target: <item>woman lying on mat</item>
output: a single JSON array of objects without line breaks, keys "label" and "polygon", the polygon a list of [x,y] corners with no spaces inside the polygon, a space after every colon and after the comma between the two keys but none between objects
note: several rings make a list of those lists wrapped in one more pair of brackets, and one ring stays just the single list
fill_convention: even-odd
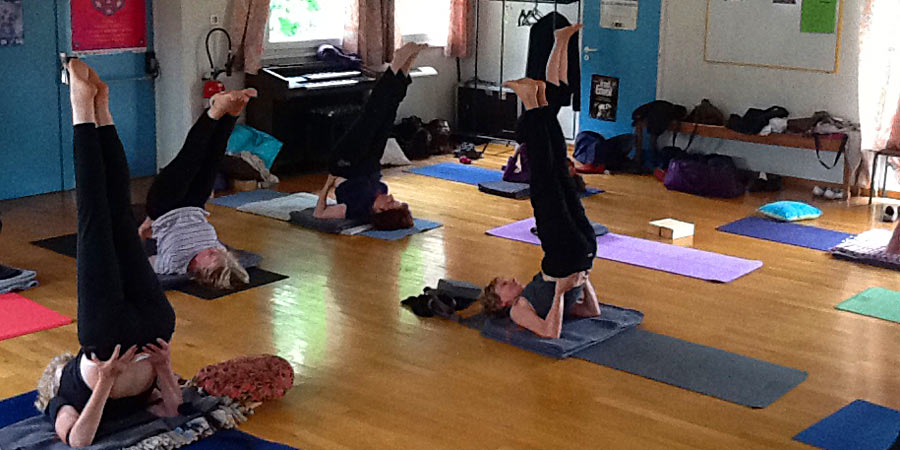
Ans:
[{"label": "woman lying on mat", "polygon": [[544,254],[540,271],[526,287],[513,278],[496,278],[485,288],[480,300],[486,313],[499,315],[508,314],[515,323],[544,338],[557,338],[561,335],[563,316],[594,317],[601,315],[596,293],[588,278],[596,251],[595,231],[586,216],[569,171],[566,154],[567,146],[557,117],[562,97],[566,91],[567,72],[559,70],[567,66],[565,53],[569,38],[582,27],[574,25],[556,31],[556,42],[547,68],[547,83],[526,79],[504,83],[516,92],[526,109],[518,125],[531,167],[530,192],[538,234]]},{"label": "woman lying on mat", "polygon": [[[334,150],[328,178],[319,195],[319,200],[314,211],[314,217],[321,219],[356,219],[370,222],[375,229],[390,230],[413,227],[414,221],[407,204],[397,201],[388,192],[388,186],[381,181],[381,159],[400,104],[405,96],[411,80],[408,73],[418,54],[425,46],[413,43],[408,43],[395,51],[394,58],[389,70],[384,73],[374,87],[362,114],[340,140]],[[328,205],[327,201],[331,188],[334,188],[337,205]]]},{"label": "woman lying on mat", "polygon": [[196,281],[222,289],[229,289],[249,282],[249,275],[234,255],[219,242],[216,231],[207,219],[208,213],[204,207],[212,192],[220,162],[224,157],[228,140],[238,117],[251,98],[257,95],[255,88],[217,94],[212,99],[212,106],[201,115],[189,132],[182,148],[174,160],[156,176],[146,198],[147,218],[138,230],[142,239],[155,238],[158,252],[151,262],[157,274],[190,274]]},{"label": "woman lying on mat", "polygon": [[113,422],[143,409],[159,416],[176,416],[183,399],[170,363],[169,344],[175,328],[175,315],[145,255],[131,206],[128,164],[108,107],[108,89],[91,68],[75,58],[68,65],[70,90],[74,128],[73,132],[78,226],[77,244],[78,334],[81,349],[76,356],[64,355],[55,357],[45,370],[39,382],[37,406],[54,423],[57,434],[63,442],[73,447],[83,447],[91,444]]}]

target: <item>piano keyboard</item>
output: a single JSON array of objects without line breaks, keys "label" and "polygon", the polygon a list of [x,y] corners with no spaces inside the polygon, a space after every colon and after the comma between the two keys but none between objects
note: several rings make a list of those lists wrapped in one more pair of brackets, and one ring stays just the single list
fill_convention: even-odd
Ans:
[{"label": "piano keyboard", "polygon": [[310,81],[319,81],[332,79],[336,79],[356,77],[361,75],[363,73],[353,70],[355,71],[326,72],[312,73],[303,75],[303,77]]},{"label": "piano keyboard", "polygon": [[311,90],[320,89],[325,89],[334,87],[349,86],[357,84],[361,81],[357,78],[343,79],[337,79],[321,81],[307,81],[307,79],[303,77],[296,77],[288,80],[288,89],[307,89]]}]

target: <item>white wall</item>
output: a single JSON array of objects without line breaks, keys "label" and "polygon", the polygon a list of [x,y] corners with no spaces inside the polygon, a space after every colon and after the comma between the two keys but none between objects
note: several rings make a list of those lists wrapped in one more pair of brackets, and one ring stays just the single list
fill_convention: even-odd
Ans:
[{"label": "white wall", "polygon": [[[706,97],[724,112],[742,114],[750,107],[765,108],[774,105],[785,106],[793,117],[807,117],[816,111],[827,110],[834,115],[858,121],[858,37],[860,6],[856,0],[844,0],[844,14],[839,71],[833,74],[709,63],[703,61],[707,0],[666,0],[664,6],[661,42],[659,97],[691,108]],[[814,151],[755,145],[731,141],[698,138],[694,144],[697,148],[735,156],[747,168],[823,181],[840,182],[842,165],[829,171],[818,165]],[[823,153],[823,159],[831,163],[834,153]]]},{"label": "white wall", "polygon": [[[230,12],[230,0],[193,0],[186,2],[171,0],[158,0],[153,2],[154,14],[154,45],[161,68],[161,75],[156,84],[158,166],[163,167],[172,160],[180,148],[187,133],[194,121],[205,108],[206,102],[202,97],[202,77],[210,71],[205,49],[205,38],[208,31],[213,27],[210,23],[210,15],[218,15],[221,24],[227,24]],[[227,50],[222,33],[216,33],[211,41],[211,48],[215,62],[220,65]],[[229,89],[243,87],[243,73],[236,73],[231,77],[220,76]]]},{"label": "white wall", "polygon": [[442,48],[428,48],[418,55],[415,66],[432,66],[438,71],[438,76],[416,78],[410,87],[406,96],[398,111],[398,120],[412,115],[416,115],[426,122],[436,118],[448,120],[453,125],[456,121],[456,92],[457,80],[456,59],[445,57]]}]

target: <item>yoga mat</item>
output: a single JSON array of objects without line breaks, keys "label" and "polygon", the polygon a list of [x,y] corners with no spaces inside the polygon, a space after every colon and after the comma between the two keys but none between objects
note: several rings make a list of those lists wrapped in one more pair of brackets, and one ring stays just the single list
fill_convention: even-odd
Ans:
[{"label": "yoga mat", "polygon": [[214,300],[226,296],[289,278],[288,276],[272,272],[256,267],[251,267],[246,269],[250,277],[250,284],[236,289],[228,290],[222,290],[207,286],[194,282],[184,284],[176,288],[175,290],[206,300]]},{"label": "yoga mat", "polygon": [[414,221],[414,227],[411,228],[387,231],[371,229],[358,234],[363,236],[390,241],[398,240],[411,235],[437,228],[443,226],[440,223],[432,221],[416,218]]},{"label": "yoga mat", "polygon": [[844,301],[836,306],[836,309],[855,313],[894,322],[900,323],[900,292],[878,287],[870,288]]},{"label": "yoga mat", "polygon": [[600,344],[589,347],[571,356],[735,403],[755,408],[762,408],[768,406],[807,378],[807,372],[794,369],[639,329],[632,329],[611,338]]},{"label": "yoga mat", "polygon": [[[710,281],[723,282],[730,282],[763,266],[762,261],[745,259],[732,256],[612,233],[597,237],[597,257],[614,261]],[[537,236],[530,232],[531,227],[535,226],[535,218],[530,218],[487,231],[488,235],[539,245],[540,241]]]},{"label": "yoga mat", "polygon": [[[157,274],[161,287],[165,290],[175,290],[207,300],[213,300],[231,294],[285,279],[287,276],[267,271],[257,267],[263,257],[251,252],[237,249],[228,248],[235,254],[250,276],[250,283],[244,287],[229,291],[215,289],[192,281],[188,275],[184,274],[179,275]],[[70,234],[32,242],[36,246],[50,250],[60,254],[74,258],[76,257],[77,234]],[[144,244],[151,253],[155,253],[155,241],[149,240]]]},{"label": "yoga mat", "polygon": [[853,236],[853,234],[788,222],[782,222],[770,219],[758,217],[747,217],[719,227],[719,231],[772,241],[819,250],[826,251],[840,243],[845,239]]},{"label": "yoga mat", "polygon": [[266,189],[261,189],[252,191],[242,192],[212,199],[207,202],[212,204],[236,209],[241,206],[250,203],[269,200],[290,195],[288,194]]},{"label": "yoga mat", "polygon": [[[242,205],[237,209],[240,211],[263,216],[284,221],[289,221],[291,212],[300,211],[311,208],[315,208],[319,198],[316,194],[305,192],[300,192],[268,200],[253,202]],[[334,200],[328,199],[327,204],[331,205],[335,204]]]},{"label": "yoga mat", "polygon": [[17,294],[0,294],[0,340],[3,340],[23,335],[71,324],[73,320]]},{"label": "yoga mat", "polygon": [[[288,446],[261,439],[235,429],[221,430],[210,436],[187,446],[180,448],[194,450],[215,450],[285,450],[294,448]],[[0,401],[0,434],[2,434],[2,428],[40,414],[34,406],[34,402],[37,397],[37,391],[32,391]]]},{"label": "yoga mat", "polygon": [[862,400],[856,400],[818,422],[795,436],[794,440],[816,447],[832,450],[883,449],[889,448],[896,438],[900,429],[900,412],[892,409]]},{"label": "yoga mat", "polygon": [[640,324],[644,314],[638,311],[600,303],[601,313],[600,317],[571,319],[564,321],[560,337],[556,339],[543,338],[515,324],[507,315],[500,318],[491,318],[480,314],[460,321],[464,325],[481,330],[481,335],[519,348],[555,358],[566,358],[588,347],[596,345]]},{"label": "yoga mat", "polygon": [[502,172],[470,165],[466,165],[458,163],[446,162],[422,167],[406,169],[406,172],[414,173],[420,175],[477,186],[480,183],[502,181]]}]

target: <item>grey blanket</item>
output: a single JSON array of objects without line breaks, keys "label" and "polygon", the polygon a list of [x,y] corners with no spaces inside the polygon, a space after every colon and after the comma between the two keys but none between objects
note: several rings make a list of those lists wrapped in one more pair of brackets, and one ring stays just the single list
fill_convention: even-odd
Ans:
[{"label": "grey blanket", "polygon": [[[203,395],[195,388],[184,388],[184,404],[179,410],[187,415],[168,418],[160,418],[144,411],[123,419],[110,427],[117,430],[96,438],[94,444],[85,448],[90,450],[141,449],[174,449],[208,436],[221,429],[234,427],[236,422],[246,420],[245,410],[224,397]],[[60,441],[55,432],[53,424],[43,415],[38,415],[0,429],[0,450],[67,450],[71,448]]]},{"label": "grey blanket", "polygon": [[35,287],[39,284],[36,279],[37,273],[33,271],[4,266],[0,265],[0,286],[0,294],[7,293],[13,291],[20,291]]}]

